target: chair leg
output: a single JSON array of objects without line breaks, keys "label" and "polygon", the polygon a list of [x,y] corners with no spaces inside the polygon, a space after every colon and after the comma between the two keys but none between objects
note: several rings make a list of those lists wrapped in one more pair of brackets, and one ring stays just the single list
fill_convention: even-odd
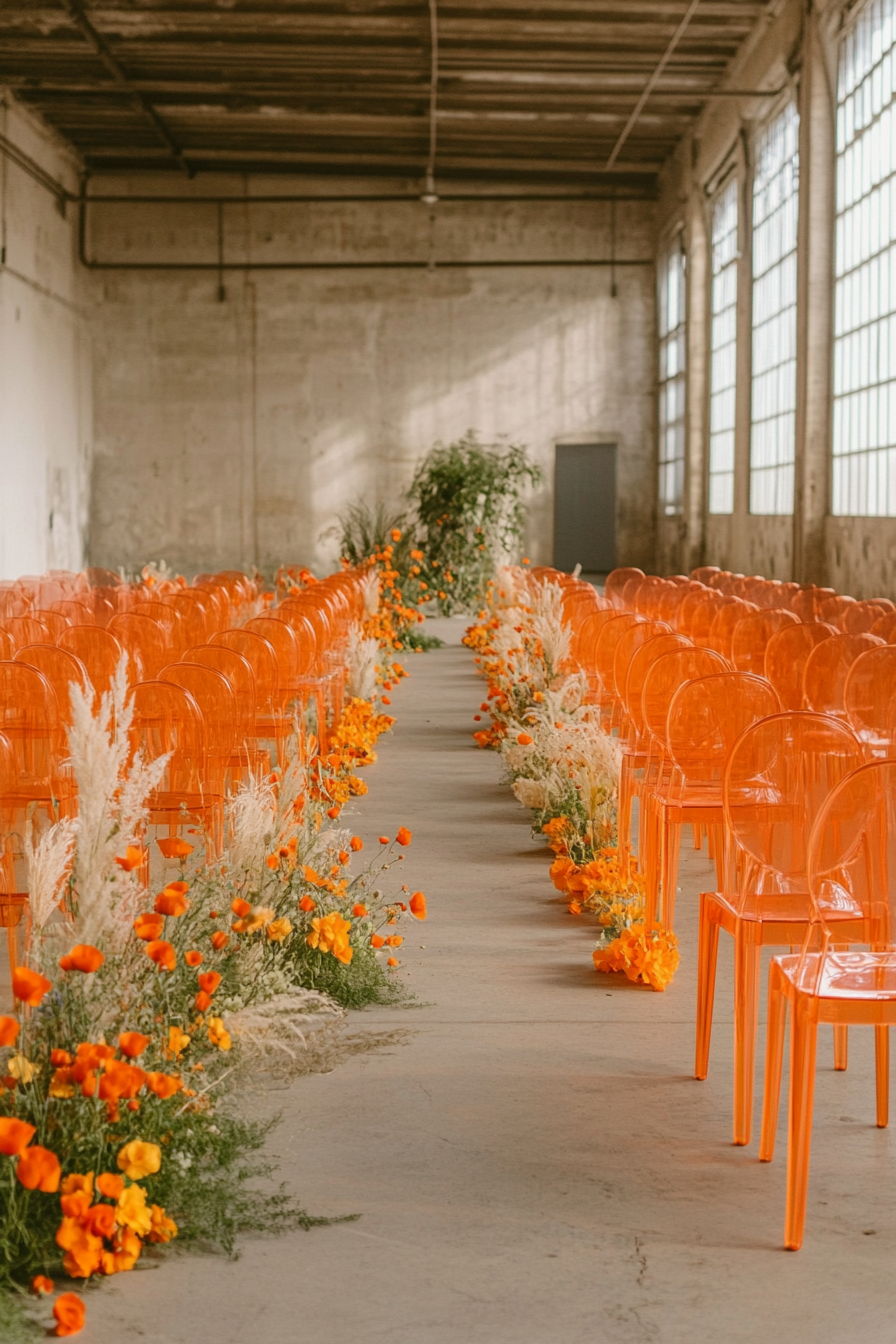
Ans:
[{"label": "chair leg", "polygon": [[696,1038],[695,1077],[703,1081],[707,1076],[711,1037],[719,935],[719,924],[707,893],[701,893],[699,915],[697,1017]]},{"label": "chair leg", "polygon": [[7,940],[10,971],[11,977],[17,968],[18,962],[17,934],[15,925],[10,921],[7,925]]},{"label": "chair leg", "polygon": [[663,858],[662,875],[662,900],[663,922],[667,930],[671,932],[674,928],[674,915],[680,847],[681,826],[677,821],[669,820],[667,815],[663,820],[663,833],[662,854]]},{"label": "chair leg", "polygon": [[806,1213],[813,1113],[817,1034],[817,1023],[809,1012],[796,1000],[792,1014],[791,1037],[792,1041],[787,1196],[785,1224],[785,1248],[797,1251],[802,1244]]},{"label": "chair leg", "polygon": [[848,1064],[848,1026],[844,1024],[834,1024],[833,1028],[834,1044],[834,1070],[839,1071],[846,1071]]},{"label": "chair leg", "polygon": [[885,1025],[875,1025],[876,1103],[877,1116],[876,1121],[877,1127],[884,1128],[888,1126],[889,1092],[889,1026]]},{"label": "chair leg", "polygon": [[754,1088],[755,1057],[759,1004],[760,946],[748,939],[749,928],[740,922],[735,937],[734,1016],[735,1037],[734,1056],[734,1144],[741,1146],[748,1144],[751,1136]]},{"label": "chair leg", "polygon": [[629,758],[623,757],[620,771],[618,791],[617,824],[617,844],[620,853],[629,853],[631,848],[632,776],[633,772]]},{"label": "chair leg", "polygon": [[773,959],[770,967],[768,1001],[768,1014],[764,1097],[759,1156],[759,1161],[768,1162],[772,1160],[774,1153],[779,1109],[787,1003],[782,972]]}]

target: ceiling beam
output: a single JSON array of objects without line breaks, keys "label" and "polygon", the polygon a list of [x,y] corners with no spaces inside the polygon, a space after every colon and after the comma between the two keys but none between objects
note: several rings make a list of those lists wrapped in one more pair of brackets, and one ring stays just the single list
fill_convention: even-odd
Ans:
[{"label": "ceiling beam", "polygon": [[647,82],[610,155],[606,166],[610,170],[616,161],[630,133],[637,121],[651,93],[657,84],[699,5],[701,0],[690,0],[684,15],[676,28],[664,53]]}]

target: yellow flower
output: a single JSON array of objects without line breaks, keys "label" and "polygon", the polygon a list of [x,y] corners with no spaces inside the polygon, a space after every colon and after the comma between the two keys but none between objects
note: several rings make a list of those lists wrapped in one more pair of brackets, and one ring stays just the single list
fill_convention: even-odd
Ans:
[{"label": "yellow flower", "polygon": [[269,939],[276,942],[282,942],[291,932],[293,926],[288,918],[281,918],[274,920],[268,924],[266,932]]},{"label": "yellow flower", "polygon": [[191,1041],[191,1037],[183,1032],[178,1026],[171,1026],[169,1029],[169,1037],[166,1052],[170,1058],[178,1058],[189,1045]]},{"label": "yellow flower", "polygon": [[242,922],[244,931],[249,932],[254,932],[270,923],[274,918],[275,910],[264,907],[255,907],[249,913]]},{"label": "yellow flower", "polygon": [[223,1023],[223,1019],[219,1017],[211,1017],[209,1021],[208,1037],[210,1042],[221,1050],[226,1051],[230,1049],[232,1044],[231,1038]]},{"label": "yellow flower", "polygon": [[[146,1205],[146,1193],[140,1185],[132,1184],[121,1193],[116,1204],[116,1220],[120,1226],[129,1228],[139,1236],[144,1237],[152,1230],[152,1215]],[[142,1145],[150,1148],[154,1145]],[[119,1155],[119,1166],[122,1161]]]},{"label": "yellow flower", "polygon": [[352,925],[335,911],[326,916],[312,920],[312,931],[306,938],[308,945],[325,953],[330,952],[338,960],[347,965],[351,960],[353,953],[348,936]]},{"label": "yellow flower", "polygon": [[161,1164],[161,1149],[155,1144],[139,1140],[132,1140],[119,1151],[117,1165],[130,1179],[135,1181],[159,1171]]},{"label": "yellow flower", "polygon": [[8,1060],[7,1067],[7,1073],[24,1085],[28,1085],[39,1072],[39,1066],[34,1064],[19,1052]]},{"label": "yellow flower", "polygon": [[166,1243],[178,1235],[178,1226],[173,1220],[167,1217],[163,1208],[157,1205],[152,1205],[150,1210],[151,1220],[151,1226],[148,1236],[149,1241],[155,1243]]}]

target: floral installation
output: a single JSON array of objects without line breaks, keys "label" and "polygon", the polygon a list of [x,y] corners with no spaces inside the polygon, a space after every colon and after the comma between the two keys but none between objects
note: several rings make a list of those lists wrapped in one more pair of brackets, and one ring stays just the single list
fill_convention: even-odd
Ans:
[{"label": "floral installation", "polygon": [[[209,852],[186,816],[179,832],[148,842],[148,797],[164,771],[165,760],[147,761],[131,747],[132,706],[124,663],[100,703],[72,687],[71,766],[78,789],[79,813],[25,838],[33,931],[22,962],[13,975],[14,1012],[0,1017],[0,1290],[52,1297],[60,1273],[81,1283],[131,1270],[149,1245],[157,1250],[170,1242],[214,1241],[230,1252],[239,1230],[268,1231],[329,1221],[309,1216],[282,1187],[270,1193],[257,1187],[276,1167],[259,1153],[274,1122],[246,1118],[235,1103],[247,1086],[317,1070],[398,1034],[347,1035],[346,1008],[400,1001],[406,995],[394,974],[400,965],[401,921],[427,918],[426,897],[400,881],[400,865],[413,835],[402,825],[370,853],[342,819],[344,807],[368,787],[357,772],[376,759],[376,741],[395,722],[370,699],[369,648],[350,673],[350,694],[322,754],[313,736],[301,742],[299,721],[282,767],[242,784],[228,802],[223,853]],[[74,1335],[85,1325],[84,1302],[76,1292],[64,1291],[53,1300],[53,1334]],[[374,692],[404,671],[386,661],[374,671]]]},{"label": "floral installation", "polygon": [[569,897],[568,911],[575,916],[595,915],[601,930],[593,957],[599,971],[621,971],[633,980],[664,991],[680,964],[675,936],[660,928],[647,929],[644,922],[644,879],[633,856],[616,849],[616,816],[620,744],[602,725],[598,708],[588,703],[586,677],[570,660],[571,631],[564,620],[561,587],[520,567],[503,567],[488,586],[485,607],[464,636],[488,688],[476,720],[488,713],[490,725],[473,733],[478,746],[500,751],[513,794],[533,815],[533,833],[545,835],[556,856],[549,872],[555,888]]}]

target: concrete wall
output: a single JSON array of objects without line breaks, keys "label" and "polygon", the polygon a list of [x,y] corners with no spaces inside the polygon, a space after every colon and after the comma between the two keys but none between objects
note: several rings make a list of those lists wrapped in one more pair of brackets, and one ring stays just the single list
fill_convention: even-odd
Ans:
[{"label": "concrete wall", "polygon": [[[681,518],[659,520],[657,532],[658,562],[666,573],[707,562],[737,571],[830,584],[857,596],[896,595],[896,520],[829,516],[831,429],[834,187],[835,181],[833,92],[836,87],[839,24],[850,6],[843,0],[824,0],[807,7],[802,0],[782,0],[770,6],[728,72],[728,86],[744,90],[769,90],[769,96],[718,99],[710,103],[663,173],[657,212],[658,235],[683,221],[690,257],[700,256],[716,185],[733,168],[741,183],[741,258],[738,279],[738,377],[735,509],[731,516],[705,515],[709,386],[707,362],[692,361],[688,376],[688,418],[687,505]],[[749,207],[754,131],[790,95],[797,99],[801,119],[800,150],[801,166],[796,476],[794,517],[760,517],[749,514],[750,366],[751,319]],[[689,319],[702,329],[700,339],[708,346],[709,278],[705,266],[691,264],[688,275]]]},{"label": "concrete wall", "polygon": [[[267,193],[333,192],[333,183],[219,179],[175,187],[186,194],[247,193],[249,200],[222,209],[222,255],[227,262],[366,263],[366,269],[225,270],[223,300],[216,270],[94,270],[96,465],[93,478],[91,556],[94,563],[136,566],[152,556],[186,568],[291,561],[322,565],[337,554],[328,532],[343,506],[358,496],[396,501],[422,453],[475,427],[488,439],[503,434],[529,445],[551,479],[556,440],[614,441],[621,447],[618,516],[621,562],[648,565],[653,559],[655,310],[652,266],[618,266],[614,298],[609,268],[578,266],[425,267],[431,253],[440,261],[567,261],[611,256],[609,204],[474,201],[439,205],[433,226],[419,201],[270,205],[250,199]],[[167,205],[106,204],[90,208],[86,251],[91,262],[214,262],[219,255],[218,210],[196,202]],[[653,252],[652,206],[621,202],[616,205],[620,259],[651,259]],[[550,485],[533,500],[529,546],[533,560],[551,560],[553,523]],[[91,181],[92,193],[172,192],[171,178]],[[398,269],[395,261],[422,261],[420,269]]]},{"label": "concrete wall", "polygon": [[[0,579],[57,568],[80,568],[84,562],[88,521],[91,426],[90,340],[77,258],[76,220],[71,208],[62,214],[53,195],[6,156],[0,158],[0,226],[3,248],[0,271]],[[0,125],[4,136],[68,189],[77,191],[78,174],[76,158],[45,127],[0,91]]]}]

